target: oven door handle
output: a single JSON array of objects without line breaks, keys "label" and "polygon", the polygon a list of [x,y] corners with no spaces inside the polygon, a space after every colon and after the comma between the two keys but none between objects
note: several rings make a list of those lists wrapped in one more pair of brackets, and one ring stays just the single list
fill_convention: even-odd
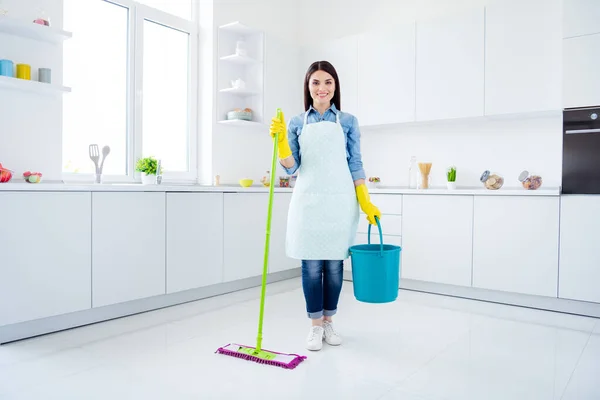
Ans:
[{"label": "oven door handle", "polygon": [[589,129],[571,130],[567,130],[566,129],[565,134],[575,134],[594,133],[600,133],[600,128],[596,128],[598,129]]}]

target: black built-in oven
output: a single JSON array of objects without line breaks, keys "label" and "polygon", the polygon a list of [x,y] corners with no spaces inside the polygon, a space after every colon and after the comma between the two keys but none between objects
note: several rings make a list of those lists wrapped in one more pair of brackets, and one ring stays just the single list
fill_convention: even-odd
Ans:
[{"label": "black built-in oven", "polygon": [[562,194],[600,194],[600,106],[594,107],[564,109],[563,114],[563,150],[562,173]]}]

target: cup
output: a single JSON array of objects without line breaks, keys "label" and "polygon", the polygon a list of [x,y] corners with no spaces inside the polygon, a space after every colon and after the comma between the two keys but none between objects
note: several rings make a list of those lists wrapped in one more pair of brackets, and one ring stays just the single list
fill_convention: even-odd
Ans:
[{"label": "cup", "polygon": [[0,76],[14,77],[14,65],[12,61],[7,59],[3,59],[1,60],[0,61]]},{"label": "cup", "polygon": [[17,64],[16,67],[16,77],[20,79],[29,80],[31,80],[31,66],[27,64]]},{"label": "cup", "polygon": [[38,71],[38,81],[44,83],[51,83],[51,69],[47,68],[39,68]]}]

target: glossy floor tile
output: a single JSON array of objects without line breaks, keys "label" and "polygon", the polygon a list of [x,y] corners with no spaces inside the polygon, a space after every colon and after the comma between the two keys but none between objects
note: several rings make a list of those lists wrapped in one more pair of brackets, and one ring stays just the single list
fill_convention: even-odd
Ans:
[{"label": "glossy floor tile", "polygon": [[259,288],[239,292],[10,344],[0,347],[0,399],[307,399],[318,398],[375,400],[534,399],[600,399],[600,385],[597,378],[600,367],[600,324],[594,319],[415,292],[401,291],[398,301],[391,304],[375,305],[359,303],[353,297],[351,283],[345,282],[336,323],[345,340],[341,347],[324,346],[322,351],[314,353],[304,350],[304,340],[308,330],[300,281],[296,279],[269,285],[264,328],[264,347],[271,350],[307,355],[308,359],[292,371],[215,354],[216,348],[231,342],[253,345],[256,339]]}]

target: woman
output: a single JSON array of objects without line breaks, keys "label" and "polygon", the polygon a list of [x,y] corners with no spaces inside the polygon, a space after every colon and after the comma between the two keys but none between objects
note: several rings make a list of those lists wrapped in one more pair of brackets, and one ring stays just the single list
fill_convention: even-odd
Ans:
[{"label": "woman", "polygon": [[313,321],[306,343],[308,350],[321,350],[323,337],[329,345],[341,345],[342,339],[333,327],[332,318],[336,313],[343,280],[343,262],[348,256],[356,234],[360,207],[371,224],[375,224],[375,216],[381,219],[381,213],[371,202],[366,186],[360,151],[360,134],[356,117],[341,111],[340,96],[340,83],[335,69],[329,62],[320,61],[312,64],[306,74],[304,84],[304,98],[305,112],[291,119],[288,130],[283,116],[279,119],[273,118],[270,130],[272,138],[278,132],[278,155],[281,164],[289,175],[298,170],[298,176],[289,209],[286,242],[286,253],[288,257],[302,260],[302,282],[308,316]]}]

